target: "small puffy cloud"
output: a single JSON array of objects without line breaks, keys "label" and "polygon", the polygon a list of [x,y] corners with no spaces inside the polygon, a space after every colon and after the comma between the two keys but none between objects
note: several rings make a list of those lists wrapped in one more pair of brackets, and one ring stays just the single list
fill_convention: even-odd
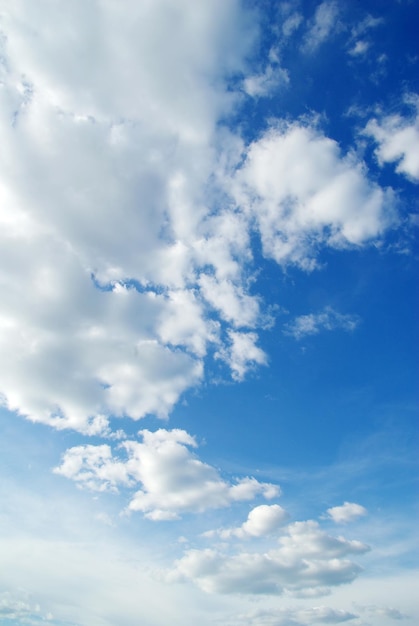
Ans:
[{"label": "small puffy cloud", "polygon": [[249,370],[253,367],[267,364],[267,357],[263,350],[256,345],[258,337],[256,333],[252,332],[247,332],[229,331],[229,344],[217,353],[216,356],[226,362],[232,370],[232,375],[234,380],[241,381]]},{"label": "small puffy cloud", "polygon": [[261,237],[264,254],[282,264],[294,263],[308,270],[316,266],[315,257],[319,244],[337,248],[354,245],[362,245],[380,236],[395,219],[394,200],[391,190],[385,190],[369,180],[366,174],[365,167],[352,153],[342,157],[338,144],[311,127],[296,123],[285,127],[272,128],[248,147],[242,167],[236,172],[233,183],[233,191],[237,203],[249,217],[253,219]]},{"label": "small puffy cloud", "polygon": [[296,317],[293,321],[285,325],[284,333],[293,337],[298,340],[308,335],[315,335],[324,330],[330,331],[340,329],[347,331],[353,331],[359,324],[359,320],[358,316],[349,314],[343,314],[339,313],[330,307],[326,307],[322,312],[315,314],[309,314]]},{"label": "small puffy cloud", "polygon": [[407,100],[416,107],[416,112],[415,116],[405,117],[397,114],[371,119],[365,127],[364,134],[373,138],[378,145],[375,151],[375,154],[380,165],[387,163],[396,163],[396,172],[403,174],[414,181],[419,181],[419,96],[413,96]]},{"label": "small puffy cloud", "polygon": [[272,505],[260,505],[252,509],[249,513],[247,520],[239,527],[233,528],[221,529],[214,531],[208,531],[202,535],[208,537],[218,536],[223,539],[228,539],[234,537],[242,539],[256,537],[260,537],[272,534],[280,528],[287,520],[290,515],[280,506],[276,504]]},{"label": "small puffy cloud", "polygon": [[367,510],[363,506],[356,503],[344,502],[343,505],[330,508],[327,511],[328,516],[337,523],[345,523],[350,522],[354,520],[367,514]]},{"label": "small puffy cloud", "polygon": [[179,518],[181,514],[191,512],[202,512],[208,509],[226,507],[235,502],[252,500],[258,496],[270,499],[278,495],[279,490],[276,485],[260,482],[253,478],[246,477],[231,483],[224,480],[215,468],[201,461],[190,449],[198,447],[195,439],[185,431],[177,429],[171,430],[160,429],[154,432],[146,430],[140,431],[141,441],[124,441],[117,447],[124,455],[115,455],[109,445],[85,445],[71,448],[64,454],[62,464],[53,471],[75,481],[81,486],[98,491],[110,490],[114,491],[121,487],[136,488],[139,483],[142,488],[133,493],[127,511],[141,511],[147,518],[155,520],[166,520]]},{"label": "small puffy cloud", "polygon": [[358,40],[349,51],[350,56],[359,57],[365,54],[369,49],[370,45],[368,41],[362,40]]},{"label": "small puffy cloud", "polygon": [[307,32],[305,36],[304,49],[307,52],[312,52],[318,48],[321,44],[329,38],[336,28],[339,14],[339,10],[338,3],[333,0],[326,0],[318,5],[316,9],[315,14],[311,21]]},{"label": "small puffy cloud", "polygon": [[360,542],[333,537],[322,531],[315,521],[307,521],[290,524],[285,533],[279,540],[279,546],[263,553],[255,552],[242,552],[232,555],[213,549],[199,550],[195,549],[186,551],[183,557],[176,562],[174,568],[168,575],[168,580],[174,581],[191,580],[204,591],[222,593],[280,594],[286,591],[291,593],[319,588],[324,592],[324,588],[350,582],[355,579],[361,570],[359,566],[347,558],[349,555],[365,553],[370,548]]}]

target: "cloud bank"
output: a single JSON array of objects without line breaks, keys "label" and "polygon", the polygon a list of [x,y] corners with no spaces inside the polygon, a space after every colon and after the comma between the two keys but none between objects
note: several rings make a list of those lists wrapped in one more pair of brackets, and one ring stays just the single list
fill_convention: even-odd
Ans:
[{"label": "cloud bank", "polygon": [[[241,76],[255,92],[271,88],[269,72],[259,80],[248,60],[257,31],[238,2],[181,0],[168,11],[166,2],[113,4],[72,2],[60,10],[48,0],[36,11],[31,2],[20,0],[3,12],[2,21],[4,31],[2,75],[0,223],[0,287],[3,293],[0,322],[0,397],[6,408],[58,429],[71,428],[87,434],[110,434],[113,418],[167,417],[183,393],[203,382],[209,364],[238,381],[269,360],[259,345],[258,331],[267,321],[263,300],[255,290],[252,237],[260,237],[264,255],[282,265],[293,264],[307,270],[315,268],[320,247],[362,246],[382,235],[394,219],[392,193],[371,181],[363,164],[352,154],[342,154],[338,144],[309,123],[277,123],[249,145],[227,121],[241,106],[242,90],[234,87],[234,76]],[[335,3],[325,2],[318,7],[309,37],[312,47],[327,38],[337,11]]]}]

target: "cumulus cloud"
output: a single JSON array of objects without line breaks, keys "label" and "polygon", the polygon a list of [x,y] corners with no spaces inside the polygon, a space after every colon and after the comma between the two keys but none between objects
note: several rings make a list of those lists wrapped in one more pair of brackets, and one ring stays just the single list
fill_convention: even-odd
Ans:
[{"label": "cumulus cloud", "polygon": [[[248,255],[248,236],[242,220],[222,210],[215,216],[211,199],[203,192],[217,168],[217,121],[232,107],[233,97],[225,89],[224,79],[230,71],[239,72],[253,36],[238,3],[180,1],[168,12],[166,2],[116,4],[72,2],[61,11],[49,0],[34,12],[33,3],[23,0],[3,10],[2,96],[0,123],[2,183],[0,188],[1,288],[4,295],[0,320],[0,393],[6,407],[58,428],[70,427],[91,434],[108,432],[108,416],[128,416],[138,419],[150,413],[165,418],[183,391],[201,381],[208,344],[219,340],[217,322],[208,318],[208,309],[219,304],[221,297],[206,299],[205,278],[197,284],[203,266],[211,273],[214,288],[222,296],[228,280],[235,280],[226,316],[235,325],[256,322],[258,303],[247,294],[239,279]],[[227,153],[228,135],[223,134],[223,150]]]},{"label": "cumulus cloud", "polygon": [[339,329],[347,331],[353,331],[358,326],[359,322],[358,316],[349,314],[343,314],[339,313],[330,307],[326,307],[322,312],[315,314],[310,314],[298,316],[291,322],[285,325],[284,333],[293,337],[298,340],[308,335],[314,335],[319,333],[324,330],[329,331]]},{"label": "cumulus cloud", "polygon": [[234,189],[237,204],[254,220],[261,235],[264,254],[282,264],[294,263],[306,269],[314,268],[317,247],[323,245],[338,248],[353,245],[361,245],[378,236],[391,224],[394,217],[393,196],[390,190],[384,190],[368,180],[364,165],[352,155],[341,156],[338,144],[311,127],[296,123],[285,127],[273,128],[249,146],[243,166],[236,172]]},{"label": "cumulus cloud", "polygon": [[179,518],[181,514],[191,512],[202,512],[209,509],[229,506],[235,502],[252,500],[258,496],[270,499],[278,495],[279,490],[276,485],[260,482],[253,478],[246,477],[231,483],[224,480],[215,468],[201,461],[189,448],[197,448],[196,440],[184,430],[175,429],[170,431],[162,429],[153,432],[143,429],[139,434],[143,441],[123,441],[117,448],[125,454],[115,454],[109,445],[84,445],[71,448],[64,454],[62,464],[53,471],[75,481],[81,486],[98,491],[112,490],[116,491],[122,487],[136,488],[140,484],[141,488],[132,495],[127,511],[141,511],[145,517],[155,520],[166,520]]},{"label": "cumulus cloud", "polygon": [[[0,128],[2,180],[0,186],[0,399],[8,409],[59,429],[72,428],[87,434],[110,434],[113,417],[167,416],[184,392],[203,381],[208,357],[227,363],[234,380],[241,381],[249,371],[268,362],[258,343],[257,329],[263,324],[263,301],[251,291],[253,227],[260,231],[264,254],[282,264],[292,263],[313,269],[319,246],[360,245],[380,235],[391,222],[391,195],[370,182],[361,164],[350,156],[342,157],[336,143],[312,129],[297,124],[282,131],[275,128],[249,146],[219,122],[233,111],[241,96],[229,87],[229,76],[249,76],[246,60],[258,29],[251,25],[238,0],[179,1],[169,11],[166,1],[87,4],[78,0],[60,9],[50,0],[35,9],[32,1],[19,0],[2,11],[2,41]],[[281,76],[279,61],[272,52],[267,73],[249,80],[255,95]],[[312,38],[321,41],[336,5],[327,1],[317,8]]]},{"label": "cumulus cloud", "polygon": [[290,515],[280,506],[276,504],[272,505],[260,505],[254,508],[250,511],[247,519],[240,527],[232,528],[220,529],[213,531],[207,531],[202,535],[208,538],[218,536],[223,539],[228,539],[234,537],[241,539],[253,537],[261,537],[272,534],[280,528],[287,520]]},{"label": "cumulus cloud", "polygon": [[230,367],[232,371],[232,375],[235,380],[242,381],[246,373],[253,367],[267,364],[267,357],[263,350],[256,345],[258,337],[256,333],[252,332],[246,332],[228,331],[229,343],[218,352],[216,356],[227,363]]},{"label": "cumulus cloud", "polygon": [[375,151],[375,154],[380,165],[387,163],[396,163],[396,172],[403,174],[414,181],[419,181],[419,96],[408,97],[408,103],[413,104],[416,109],[416,114],[412,116],[406,117],[396,114],[371,119],[365,128],[364,134],[373,138],[378,145]]},{"label": "cumulus cloud", "polygon": [[345,523],[350,522],[354,520],[367,514],[367,510],[363,506],[356,503],[344,502],[343,505],[330,508],[327,511],[328,516],[334,521],[338,523]]},{"label": "cumulus cloud", "polygon": [[270,549],[266,552],[243,552],[231,555],[210,548],[202,550],[194,549],[186,551],[184,556],[175,563],[175,567],[168,575],[168,579],[172,581],[191,580],[204,591],[221,593],[280,594],[286,591],[291,593],[319,588],[324,592],[324,588],[351,582],[355,579],[361,570],[360,566],[345,557],[349,555],[365,553],[370,548],[361,542],[327,535],[315,521],[294,522],[288,526],[285,533],[279,540],[279,547]]}]

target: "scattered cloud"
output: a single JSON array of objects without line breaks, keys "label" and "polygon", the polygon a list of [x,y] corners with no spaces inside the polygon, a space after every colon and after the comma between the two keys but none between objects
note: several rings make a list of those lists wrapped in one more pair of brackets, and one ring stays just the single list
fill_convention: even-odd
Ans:
[{"label": "scattered cloud", "polygon": [[344,502],[344,504],[340,506],[336,506],[328,509],[327,513],[331,519],[337,523],[345,523],[350,522],[354,520],[367,514],[367,510],[363,506],[356,503]]},{"label": "scattered cloud", "polygon": [[358,541],[333,537],[324,532],[315,521],[294,522],[288,526],[285,533],[279,540],[279,547],[271,549],[266,552],[242,552],[232,555],[213,549],[194,549],[186,551],[184,556],[175,563],[175,568],[167,575],[170,582],[191,580],[204,591],[221,593],[276,594],[305,591],[317,588],[326,588],[350,582],[356,578],[361,570],[359,566],[345,557],[355,554],[362,554],[369,550],[368,546]]},{"label": "scattered cloud", "polygon": [[264,254],[281,264],[296,264],[308,271],[316,266],[316,251],[320,245],[338,248],[353,245],[361,245],[378,236],[395,220],[393,191],[383,189],[368,180],[364,165],[352,154],[341,156],[339,146],[312,127],[295,123],[288,126],[271,129],[260,138],[249,146],[243,166],[236,172],[234,192],[237,203],[256,225],[261,237]]},{"label": "scattered cloud", "polygon": [[[274,127],[249,146],[223,122],[241,101],[240,87],[235,93],[227,83],[233,74],[252,96],[267,95],[288,77],[273,46],[262,74],[250,75],[246,60],[258,32],[237,1],[205,0],[197,5],[182,0],[169,12],[164,0],[144,4],[129,0],[125,7],[100,2],[85,8],[82,20],[79,3],[70,3],[63,12],[34,11],[32,4],[24,0],[5,10],[1,23],[5,32],[2,72],[0,224],[0,288],[3,294],[0,322],[0,398],[7,409],[58,429],[71,428],[89,435],[110,435],[115,418],[167,417],[184,393],[204,381],[208,362],[225,362],[236,382],[244,379],[248,372],[267,363],[267,357],[258,345],[258,332],[265,318],[263,298],[250,290],[254,272],[252,242],[255,226],[262,240],[264,256],[312,270],[321,246],[362,245],[380,236],[393,220],[391,192],[369,181],[365,168],[353,155],[341,156],[338,144],[313,128],[296,123],[285,128]],[[338,12],[337,3],[324,1],[317,9],[307,39],[314,48],[329,35]],[[301,22],[298,12],[287,13],[289,33]]]},{"label": "scattered cloud", "polygon": [[263,73],[246,77],[243,83],[243,89],[250,97],[256,97],[271,96],[281,85],[285,85],[289,83],[289,76],[288,71],[280,67],[276,67],[272,65],[268,65]]},{"label": "scattered cloud", "polygon": [[285,38],[289,38],[301,25],[303,21],[303,17],[302,14],[296,11],[291,14],[292,15],[287,16],[282,25],[282,32]]},{"label": "scattered cloud", "polygon": [[234,380],[239,381],[243,380],[247,372],[252,368],[263,365],[267,365],[267,357],[263,350],[256,345],[258,338],[257,334],[252,332],[246,332],[228,331],[229,344],[217,353],[216,357],[226,362],[232,370],[232,375]]},{"label": "scattered cloud", "polygon": [[143,430],[139,432],[143,442],[133,441],[123,441],[117,449],[124,452],[124,457],[116,456],[109,445],[84,445],[71,448],[64,453],[62,464],[53,471],[77,482],[80,486],[97,491],[115,491],[122,487],[136,488],[139,483],[142,487],[133,494],[127,508],[128,511],[141,511],[147,519],[160,520],[178,519],[182,514],[190,512],[200,513],[209,509],[225,507],[235,502],[254,500],[258,495],[270,500],[279,494],[279,488],[275,485],[261,482],[249,477],[239,479],[234,483],[226,482],[215,468],[201,461],[189,448],[197,448],[196,440],[184,430],[176,429],[169,431],[162,428],[154,432]]},{"label": "scattered cloud", "polygon": [[357,618],[358,616],[350,611],[340,610],[321,605],[316,607],[298,610],[293,608],[279,608],[275,610],[256,610],[239,616],[239,623],[244,626],[311,626],[318,623],[323,624],[338,624],[352,620]]},{"label": "scattered cloud", "polygon": [[409,617],[398,609],[391,607],[372,605],[357,605],[356,609],[363,613],[366,613],[370,616],[375,616],[383,618],[386,618],[397,621],[406,619]]},{"label": "scattered cloud", "polygon": [[339,313],[330,307],[326,307],[322,312],[315,314],[310,314],[298,316],[291,322],[285,325],[284,333],[299,340],[308,335],[315,335],[325,330],[330,331],[340,329],[350,332],[356,329],[360,321],[358,316],[350,314],[343,314]]},{"label": "scattered cloud", "polygon": [[307,32],[305,36],[304,49],[305,52],[313,52],[333,34],[338,23],[339,9],[338,3],[333,0],[326,0],[317,6],[314,16],[310,22]]},{"label": "scattered cloud", "polygon": [[356,38],[363,35],[367,32],[385,23],[384,17],[375,17],[371,15],[368,15],[356,25],[352,29],[352,37]]},{"label": "scattered cloud", "polygon": [[250,511],[247,520],[241,526],[234,528],[219,529],[214,531],[208,531],[202,534],[208,538],[218,536],[222,539],[228,539],[234,537],[241,539],[252,537],[262,537],[276,532],[289,518],[288,513],[280,506],[275,504],[273,505],[260,505],[254,508]]},{"label": "scattered cloud", "polygon": [[367,53],[370,47],[370,43],[368,41],[362,40],[358,40],[349,51],[349,54],[354,57],[359,57]]},{"label": "scattered cloud", "polygon": [[374,118],[369,121],[364,130],[365,135],[371,137],[379,145],[374,152],[380,165],[396,162],[396,172],[404,175],[414,181],[419,181],[419,96],[415,95],[408,98],[407,101],[416,108],[416,114],[408,117],[403,117],[398,114],[383,116],[379,118]]}]

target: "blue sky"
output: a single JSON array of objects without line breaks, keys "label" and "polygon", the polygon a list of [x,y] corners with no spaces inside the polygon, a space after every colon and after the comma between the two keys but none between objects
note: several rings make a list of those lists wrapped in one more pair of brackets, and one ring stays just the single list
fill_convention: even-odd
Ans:
[{"label": "blue sky", "polygon": [[306,626],[349,623],[353,626],[415,625],[419,616],[414,587],[418,575],[417,544],[417,251],[419,156],[417,5],[408,0],[357,3],[340,1],[104,0],[70,2],[18,0],[0,3],[0,397],[1,401],[0,620],[5,625],[100,626],[193,626]]}]

